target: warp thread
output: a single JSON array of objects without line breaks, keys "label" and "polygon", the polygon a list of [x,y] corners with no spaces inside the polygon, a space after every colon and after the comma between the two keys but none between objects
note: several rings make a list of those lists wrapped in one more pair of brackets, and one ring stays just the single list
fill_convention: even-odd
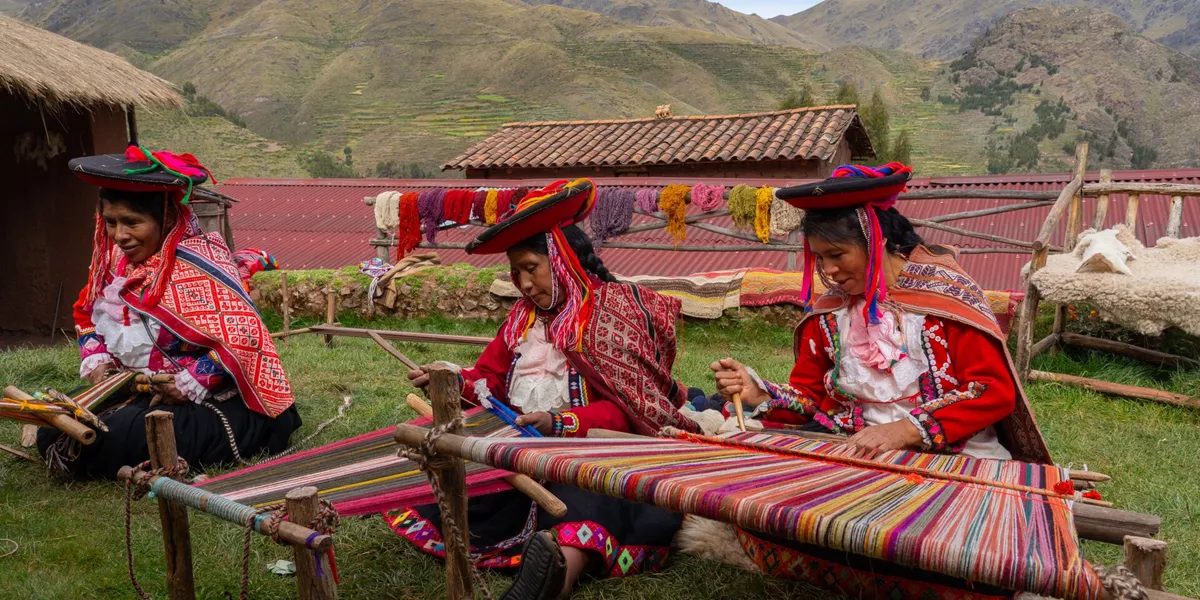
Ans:
[{"label": "warp thread", "polygon": [[785,236],[800,227],[804,215],[804,211],[791,205],[787,202],[777,198],[772,201],[770,212],[770,231],[771,235]]},{"label": "warp thread", "polygon": [[399,223],[397,229],[397,239],[396,262],[400,260],[419,245],[421,237],[421,218],[418,206],[419,194],[411,192],[402,195],[399,201]]},{"label": "warp thread", "polygon": [[443,218],[443,203],[445,191],[436,189],[421,192],[418,198],[418,209],[426,239],[430,244],[435,243],[439,225]]},{"label": "warp thread", "polygon": [[724,199],[724,186],[699,183],[692,187],[691,192],[692,203],[698,207],[702,212],[709,212],[718,208]]},{"label": "warp thread", "polygon": [[624,233],[631,225],[636,196],[635,192],[631,190],[612,188],[603,188],[598,191],[594,209],[589,219],[593,238],[598,250],[600,243]]},{"label": "warp thread", "polygon": [[472,203],[471,212],[472,218],[478,221],[483,222],[485,219],[486,199],[489,191],[485,189],[479,189],[474,192]]},{"label": "warp thread", "polygon": [[731,190],[728,202],[729,212],[735,228],[746,229],[753,227],[757,211],[757,189],[744,185],[737,185]]},{"label": "warp thread", "polygon": [[676,244],[686,239],[686,200],[690,187],[686,185],[672,184],[663,189],[657,206],[667,217],[667,231],[674,239]]},{"label": "warp thread", "polygon": [[754,224],[755,232],[759,240],[764,244],[770,242],[770,213],[772,202],[774,199],[774,188],[763,186],[756,191],[756,207]]},{"label": "warp thread", "polygon": [[635,192],[636,204],[637,209],[647,213],[655,213],[658,209],[658,192],[653,189],[640,189]]},{"label": "warp thread", "polygon": [[483,220],[486,225],[492,225],[496,223],[498,218],[498,190],[492,189],[486,191],[483,214]]}]

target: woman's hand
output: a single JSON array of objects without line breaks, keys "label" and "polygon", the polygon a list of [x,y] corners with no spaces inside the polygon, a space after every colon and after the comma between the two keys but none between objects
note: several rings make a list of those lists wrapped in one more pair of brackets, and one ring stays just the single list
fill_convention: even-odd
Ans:
[{"label": "woman's hand", "polygon": [[156,392],[150,403],[151,407],[164,403],[168,405],[182,405],[190,402],[190,398],[181,390],[175,384],[174,375],[170,375],[170,381],[153,384]]},{"label": "woman's hand", "polygon": [[893,450],[919,450],[922,446],[923,440],[917,427],[906,418],[892,423],[870,426],[863,429],[849,438],[846,443],[852,448],[857,456],[871,457],[880,451]]},{"label": "woman's hand", "polygon": [[710,364],[710,367],[713,371],[717,386],[717,393],[724,398],[729,399],[734,394],[740,394],[744,407],[753,408],[769,399],[769,395],[756,384],[743,364],[731,358],[724,358]]},{"label": "woman's hand", "polygon": [[92,385],[95,385],[103,381],[109,370],[115,368],[115,364],[112,362],[105,362],[98,365],[86,374],[84,378]]},{"label": "woman's hand", "polygon": [[551,435],[553,432],[553,416],[548,412],[541,411],[518,416],[516,420],[517,424],[523,426],[532,426],[540,433],[544,435]]},{"label": "woman's hand", "polygon": [[416,369],[410,370],[407,374],[410,384],[416,388],[424,390],[429,385],[429,377],[424,367]]}]

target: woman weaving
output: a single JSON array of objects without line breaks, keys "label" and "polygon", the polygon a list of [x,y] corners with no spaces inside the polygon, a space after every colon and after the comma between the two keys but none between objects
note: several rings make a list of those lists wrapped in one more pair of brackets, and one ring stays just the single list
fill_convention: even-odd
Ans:
[{"label": "woman weaving", "polygon": [[[681,303],[635,285],[617,283],[594,253],[591,240],[575,224],[586,218],[595,200],[594,184],[585,178],[568,184],[560,182],[523,198],[512,216],[482,233],[466,250],[473,254],[507,253],[513,282],[522,294],[499,332],[472,368],[462,370],[463,394],[468,401],[502,402],[522,414],[515,421],[548,436],[583,436],[592,427],[650,434],[667,425],[698,432],[696,424],[677,411],[685,402],[685,388],[670,376],[675,353],[675,325]],[[568,514],[555,520],[515,490],[471,499],[468,518],[478,566],[505,568],[520,567],[506,599],[556,598],[569,592],[582,574],[619,576],[660,569],[683,517],[652,506],[585,492],[573,487],[551,484],[546,487],[567,505]],[[440,513],[435,505],[392,512],[387,519],[396,532],[427,552],[441,556]],[[408,373],[414,385],[424,387],[429,381],[423,369]]]},{"label": "woman weaving", "polygon": [[117,393],[99,416],[109,430],[84,447],[52,428],[39,431],[38,448],[52,465],[80,476],[112,478],[121,466],[136,465],[149,459],[143,417],[152,409],[172,412],[178,452],[193,468],[221,464],[265,450],[277,453],[286,447],[289,436],[300,424],[291,389],[267,330],[246,292],[225,241],[216,233],[202,233],[188,205],[192,188],[208,179],[208,171],[191,156],[147,152],[132,145],[124,155],[93,156],[72,160],[69,167],[78,177],[101,187],[89,280],[73,308],[81,356],[80,375],[94,385],[114,371],[134,371],[155,377],[150,391]]},{"label": "woman weaving", "polygon": [[[881,168],[841,167],[825,182],[778,190],[778,197],[806,211],[803,218],[805,272],[802,292],[808,313],[795,331],[795,364],[787,383],[772,383],[730,357],[713,363],[719,395],[728,398],[737,393],[766,428],[795,428],[849,435],[847,443],[862,454],[901,449],[1049,463],[1049,455],[1012,368],[1002,334],[982,291],[955,261],[953,249],[926,245],[893,205],[912,173],[910,168],[894,162]],[[844,593],[867,596],[918,593],[937,588],[948,595],[979,594],[943,577],[917,583],[923,574],[859,559],[739,530],[742,546],[759,566],[773,575],[830,583],[831,572]],[[813,274],[821,276],[829,291],[811,303]],[[792,557],[786,565],[763,562],[766,555]]]}]

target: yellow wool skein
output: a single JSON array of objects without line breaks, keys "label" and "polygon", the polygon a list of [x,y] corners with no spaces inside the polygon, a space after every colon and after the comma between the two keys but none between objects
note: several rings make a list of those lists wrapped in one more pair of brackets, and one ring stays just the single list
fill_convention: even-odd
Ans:
[{"label": "yellow wool skein", "polygon": [[659,210],[667,215],[668,221],[666,229],[668,233],[674,237],[676,244],[686,239],[686,196],[690,190],[689,186],[677,184],[667,185],[662,192],[659,199]]},{"label": "yellow wool skein", "polygon": [[756,217],[756,196],[757,192],[754,188],[744,185],[737,185],[730,192],[728,206],[735,228],[748,228],[752,227]]},{"label": "yellow wool skein", "polygon": [[498,190],[494,189],[488,189],[485,199],[484,210],[485,223],[488,225],[496,224],[498,211],[498,201],[497,203]]},{"label": "yellow wool skein", "polygon": [[755,232],[759,240],[763,243],[767,243],[770,239],[771,205],[774,198],[774,188],[765,186],[758,189],[755,194],[755,205],[756,209],[755,213],[754,226]]}]

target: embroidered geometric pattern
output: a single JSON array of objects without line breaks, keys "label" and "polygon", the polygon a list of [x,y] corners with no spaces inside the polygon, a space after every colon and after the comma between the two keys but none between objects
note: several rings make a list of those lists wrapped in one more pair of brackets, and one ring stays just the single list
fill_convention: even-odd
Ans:
[{"label": "embroidered geometric pattern", "polygon": [[911,410],[910,419],[921,431],[923,440],[927,445],[927,449],[936,452],[960,452],[965,445],[967,438],[955,444],[948,444],[943,426],[933,413],[943,408],[962,401],[978,398],[986,391],[987,386],[976,382],[971,382],[965,391],[954,390],[932,401],[925,403]]},{"label": "embroidered geometric pattern", "polygon": [[571,547],[592,551],[604,558],[603,572],[610,577],[621,577],[658,571],[662,569],[669,554],[669,548],[654,546],[622,546],[601,524],[591,521],[556,524],[551,530],[555,535],[560,546]]}]

